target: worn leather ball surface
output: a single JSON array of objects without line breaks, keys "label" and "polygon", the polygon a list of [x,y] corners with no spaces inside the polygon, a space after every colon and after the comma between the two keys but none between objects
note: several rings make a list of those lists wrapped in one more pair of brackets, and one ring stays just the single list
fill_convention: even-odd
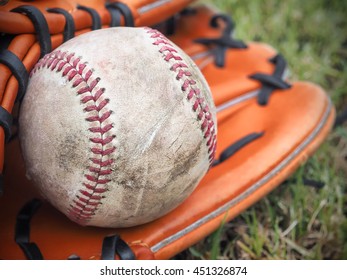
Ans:
[{"label": "worn leather ball surface", "polygon": [[32,71],[27,91],[20,110],[19,131],[21,146],[28,177],[32,179],[44,197],[72,220],[80,224],[104,227],[128,227],[146,223],[162,216],[182,203],[193,191],[207,171],[214,158],[216,146],[216,113],[209,88],[204,78],[194,63],[183,51],[157,31],[149,28],[135,28],[120,27],[93,31],[71,39],[40,60]]}]

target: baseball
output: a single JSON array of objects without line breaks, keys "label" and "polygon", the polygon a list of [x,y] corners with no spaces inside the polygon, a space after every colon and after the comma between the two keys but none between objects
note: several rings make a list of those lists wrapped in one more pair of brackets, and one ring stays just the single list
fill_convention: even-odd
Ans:
[{"label": "baseball", "polygon": [[208,170],[213,160],[216,147],[216,114],[210,91],[206,81],[195,64],[182,50],[156,30],[149,28],[116,27],[94,31],[75,37],[42,58],[31,72],[27,91],[20,110],[19,125],[19,138],[28,176],[48,201],[72,220],[82,225],[114,228],[135,226],[149,222],[162,216],[181,204],[193,191]]}]

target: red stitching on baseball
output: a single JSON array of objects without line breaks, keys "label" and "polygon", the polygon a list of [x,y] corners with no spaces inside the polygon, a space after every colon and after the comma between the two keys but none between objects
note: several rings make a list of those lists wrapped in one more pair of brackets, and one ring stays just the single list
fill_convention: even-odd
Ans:
[{"label": "red stitching on baseball", "polygon": [[101,168],[89,167],[89,171],[95,173],[99,174],[100,175],[109,175],[113,172],[112,171],[111,169],[103,170],[99,169]]},{"label": "red stitching on baseball", "polygon": [[[109,101],[108,99],[104,99],[99,105],[91,105],[84,108],[84,110],[88,112],[92,111],[96,111],[99,112],[107,105]],[[89,90],[92,91],[92,90],[93,89]]]},{"label": "red stitching on baseball", "polygon": [[53,59],[52,61],[52,65],[50,67],[53,71],[56,67],[59,61],[58,59]]},{"label": "red stitching on baseball", "polygon": [[113,113],[110,111],[106,111],[108,112],[104,113],[101,117],[97,115],[86,118],[86,120],[90,122],[97,121],[101,123],[102,123]]},{"label": "red stitching on baseball", "polygon": [[87,189],[92,190],[96,193],[103,193],[107,191],[109,190],[105,188],[99,188],[95,189],[93,185],[87,183],[83,183],[83,184]]},{"label": "red stitching on baseball", "polygon": [[[157,40],[152,44],[157,45],[163,44],[171,46],[173,45],[166,40],[164,39],[159,39]],[[156,37],[152,37],[150,38],[154,38]]]},{"label": "red stitching on baseball", "polygon": [[74,82],[72,86],[75,87],[81,84],[84,80],[81,78],[77,78]]},{"label": "red stitching on baseball", "polygon": [[[92,194],[84,190],[80,190],[79,192],[83,195],[87,197],[88,198],[95,200],[100,200],[104,197],[101,196]],[[82,199],[81,201],[83,201]]]},{"label": "red stitching on baseball", "polygon": [[74,53],[69,54],[66,58],[67,62],[70,62],[72,58],[74,55]]},{"label": "red stitching on baseball", "polygon": [[165,51],[176,52],[177,54],[177,49],[176,51],[173,47],[165,46],[163,47],[158,51],[162,53]]},{"label": "red stitching on baseball", "polygon": [[111,181],[109,180],[111,179],[99,179],[99,175],[101,174],[96,174],[96,177],[92,176],[88,174],[87,175],[86,173],[85,178],[91,182],[94,182],[100,184],[105,184]]},{"label": "red stitching on baseball", "polygon": [[103,156],[108,155],[112,153],[117,149],[114,147],[107,149],[106,150],[93,147],[91,150],[94,154],[98,155],[102,155]]},{"label": "red stitching on baseball", "polygon": [[69,72],[70,71],[73,69],[73,66],[69,65],[70,66],[67,66],[64,70],[62,74],[62,76],[66,76]]},{"label": "red stitching on baseball", "polygon": [[170,59],[178,60],[182,60],[182,58],[178,56],[176,56],[171,52],[169,51],[167,55],[166,55],[164,59],[167,61],[172,60]]},{"label": "red stitching on baseball", "polygon": [[94,142],[93,143],[105,145],[111,142],[115,137],[116,136],[112,136],[108,137],[104,138],[106,139],[100,138],[90,138],[90,141]]},{"label": "red stitching on baseball", "polygon": [[75,205],[81,208],[83,208],[85,205],[84,204],[79,202],[80,201],[74,201]]},{"label": "red stitching on baseball", "polygon": [[[77,195],[76,197],[77,197],[79,201],[83,203],[84,206],[87,202],[89,204],[87,205],[97,206],[102,203],[99,200],[98,198],[97,201],[94,202],[84,198]],[[74,201],[75,203],[75,200]]]},{"label": "red stitching on baseball", "polygon": [[196,83],[197,82],[191,79],[187,79],[185,80],[184,81],[184,82],[182,86],[182,91],[186,91],[189,87],[190,88],[191,85],[195,85]]},{"label": "red stitching on baseball", "polygon": [[109,124],[103,127],[99,126],[101,127],[93,127],[89,128],[90,131],[94,133],[101,133],[102,135],[106,133],[111,130],[113,126],[112,124]]},{"label": "red stitching on baseball", "polygon": [[180,62],[181,63],[176,63],[171,66],[170,70],[175,71],[179,68],[187,68],[189,67],[185,64]]},{"label": "red stitching on baseball", "polygon": [[89,159],[95,164],[100,165],[102,167],[111,166],[114,162],[114,160],[112,159],[107,160],[103,161],[98,159],[93,158]]},{"label": "red stitching on baseball", "polygon": [[169,69],[177,74],[176,79],[182,81],[181,88],[183,92],[187,92],[187,100],[191,102],[193,111],[197,113],[197,118],[201,123],[201,130],[206,141],[206,145],[208,149],[210,165],[212,164],[215,156],[216,148],[216,134],[215,125],[209,108],[200,90],[197,86],[197,82],[191,78],[192,74],[187,69],[183,70],[182,68],[189,68],[186,64],[182,62],[183,58],[178,55],[178,52],[165,36],[158,31],[148,27],[145,28],[152,39],[154,39],[153,45],[160,47],[159,52],[163,55],[163,59],[168,62],[174,61],[174,63]]},{"label": "red stitching on baseball", "polygon": [[58,51],[53,52],[44,56],[36,65],[30,74],[31,76],[36,72],[42,68],[46,68],[52,71],[61,72],[63,77],[66,77],[68,81],[72,82],[72,87],[82,86],[76,92],[77,96],[81,96],[81,103],[86,105],[83,110],[89,114],[94,111],[94,115],[85,118],[88,123],[98,123],[98,126],[92,126],[88,129],[95,136],[89,138],[91,145],[90,151],[93,156],[89,160],[92,165],[86,167],[85,171],[88,172],[84,176],[83,188],[81,188],[70,206],[68,213],[71,218],[79,223],[84,224],[93,217],[104,196],[100,195],[108,191],[107,185],[111,180],[108,178],[112,171],[110,167],[115,161],[109,158],[105,159],[104,157],[109,157],[116,151],[116,147],[112,145],[112,141],[116,136],[104,135],[111,130],[113,125],[104,123],[111,115],[112,111],[105,108],[109,100],[102,97],[105,90],[104,88],[96,88],[101,78],[92,78],[93,71],[87,67],[87,63],[82,63],[80,58],[76,57],[74,53],[70,53]]},{"label": "red stitching on baseball", "polygon": [[179,69],[179,71],[176,77],[177,80],[179,80],[183,78],[185,76],[189,77],[189,76],[193,75],[188,71],[185,71],[181,69]]},{"label": "red stitching on baseball", "polygon": [[78,72],[81,76],[83,72],[83,71],[87,65],[83,63],[81,63],[82,64],[79,64],[78,68]]}]

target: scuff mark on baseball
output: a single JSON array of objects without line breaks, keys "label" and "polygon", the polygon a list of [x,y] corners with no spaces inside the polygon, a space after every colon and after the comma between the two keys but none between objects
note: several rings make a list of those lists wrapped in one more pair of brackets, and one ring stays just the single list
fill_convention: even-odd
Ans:
[{"label": "scuff mark on baseball", "polygon": [[21,107],[19,122],[20,140],[27,172],[46,199],[72,220],[80,224],[104,227],[129,227],[149,222],[164,215],[179,205],[191,194],[208,170],[213,160],[216,148],[216,113],[210,91],[206,81],[192,60],[178,47],[157,31],[149,28],[137,28],[117,27],[90,32],[72,39],[41,59],[31,72],[28,88]]}]

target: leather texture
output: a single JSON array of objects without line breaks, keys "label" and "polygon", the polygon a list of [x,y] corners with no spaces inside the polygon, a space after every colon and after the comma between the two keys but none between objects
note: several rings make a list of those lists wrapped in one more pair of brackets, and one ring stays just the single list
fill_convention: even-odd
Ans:
[{"label": "leather texture", "polygon": [[[169,259],[213,232],[224,222],[229,221],[265,196],[285,180],[314,153],[330,132],[335,118],[335,109],[325,91],[319,86],[306,81],[289,82],[285,78],[285,72],[278,71],[278,54],[275,49],[265,44],[248,42],[245,49],[226,49],[225,67],[217,67],[210,51],[216,47],[195,43],[194,39],[217,37],[221,36],[225,27],[222,23],[217,29],[210,26],[210,22],[216,11],[204,7],[196,9],[194,13],[180,13],[176,18],[176,29],[169,37],[196,61],[210,86],[214,100],[217,106],[217,122],[218,130],[216,160],[230,146],[251,135],[258,135],[251,141],[245,141],[232,155],[210,169],[193,193],[178,207],[164,216],[145,225],[123,229],[106,229],[80,226],[72,222],[42,199],[25,175],[25,170],[18,142],[15,138],[6,145],[5,158],[6,170],[4,174],[5,193],[0,199],[0,259],[25,259],[29,256],[51,259],[100,259],[104,257],[103,246],[109,236],[119,236],[129,247],[138,259]],[[33,35],[23,34],[18,37],[14,48],[26,67],[30,68],[39,57],[39,47]],[[39,199],[43,204],[34,212],[30,212],[30,228],[25,227],[27,234],[24,240],[30,254],[15,242],[16,231],[16,222],[23,207],[34,199]],[[258,97],[265,83],[251,78],[258,73],[265,75],[275,75],[277,80],[282,80],[290,86],[272,90],[265,105],[259,104]],[[4,78],[0,77],[0,86],[13,93],[18,87],[14,78],[4,85]],[[52,48],[62,43],[62,35],[52,35]],[[12,110],[15,96],[4,95],[8,109]],[[196,57],[195,55],[208,52],[208,56]],[[20,43],[26,46],[21,48]]]}]

